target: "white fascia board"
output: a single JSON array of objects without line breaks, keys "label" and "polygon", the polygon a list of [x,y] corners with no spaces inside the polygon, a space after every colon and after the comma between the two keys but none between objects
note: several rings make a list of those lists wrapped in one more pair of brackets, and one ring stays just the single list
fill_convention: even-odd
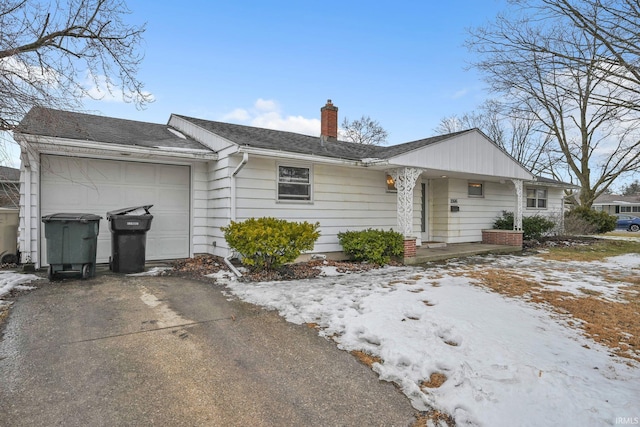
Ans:
[{"label": "white fascia board", "polygon": [[202,150],[173,150],[168,147],[161,147],[153,148],[106,143],[72,140],[72,139],[36,136],[25,134],[19,134],[23,138],[18,138],[31,145],[42,153],[54,154],[63,152],[89,154],[93,153],[102,154],[113,154],[152,157],[167,157],[200,161],[218,160],[217,153],[209,152]]},{"label": "white fascia board", "polygon": [[168,125],[174,128],[184,134],[197,141],[201,144],[216,152],[220,151],[233,146],[238,146],[238,144],[230,140],[181,117],[171,114]]},{"label": "white fascia board", "polygon": [[361,161],[332,158],[320,156],[302,154],[285,151],[281,151],[247,147],[239,147],[236,153],[246,153],[252,155],[282,159],[295,160],[317,163],[351,166],[365,166],[366,164]]}]

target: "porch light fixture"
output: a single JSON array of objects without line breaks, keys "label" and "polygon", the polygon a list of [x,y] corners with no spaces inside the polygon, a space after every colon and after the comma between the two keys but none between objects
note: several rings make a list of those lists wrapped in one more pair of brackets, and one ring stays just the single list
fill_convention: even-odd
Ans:
[{"label": "porch light fixture", "polygon": [[387,191],[397,191],[396,187],[395,186],[395,182],[392,176],[388,174],[386,175]]}]

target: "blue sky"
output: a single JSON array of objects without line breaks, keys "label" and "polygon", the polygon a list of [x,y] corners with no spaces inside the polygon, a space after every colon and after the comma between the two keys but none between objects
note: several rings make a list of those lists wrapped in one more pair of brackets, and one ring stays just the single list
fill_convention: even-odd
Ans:
[{"label": "blue sky", "polygon": [[133,105],[111,100],[86,103],[87,108],[100,114],[142,121],[166,123],[171,112],[208,119],[315,134],[319,134],[320,109],[329,98],[339,109],[339,121],[346,117],[352,120],[367,115],[378,121],[390,133],[389,144],[396,144],[430,136],[442,117],[471,111],[488,96],[477,72],[466,70],[469,58],[464,42],[467,28],[491,20],[507,3],[503,0],[465,1],[406,1],[384,2],[358,1],[197,1],[179,2],[130,0],[131,21],[147,23],[144,46],[145,58],[139,76],[156,101],[140,112]]},{"label": "blue sky", "polygon": [[[213,120],[319,135],[320,108],[330,99],[339,107],[339,122],[346,117],[353,120],[365,115],[379,122],[389,133],[388,144],[397,144],[431,136],[442,118],[471,111],[489,96],[476,70],[468,70],[470,58],[464,43],[467,36],[466,29],[484,24],[506,7],[506,0],[397,1],[379,2],[353,0],[312,2],[295,0],[260,1],[243,0],[227,1],[194,0],[181,2],[160,0],[128,0],[130,22],[147,25],[141,50],[145,56],[138,77],[156,100],[141,110],[104,91],[102,101],[85,101],[87,112],[139,121],[166,123],[172,113]],[[14,143],[7,164],[19,167],[19,149]]]}]

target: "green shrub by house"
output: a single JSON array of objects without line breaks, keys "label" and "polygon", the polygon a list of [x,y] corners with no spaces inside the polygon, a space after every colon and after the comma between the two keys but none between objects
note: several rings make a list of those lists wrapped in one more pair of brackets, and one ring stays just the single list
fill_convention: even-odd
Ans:
[{"label": "green shrub by house", "polygon": [[251,218],[242,222],[233,222],[227,227],[222,227],[225,238],[230,247],[242,255],[242,263],[247,267],[258,270],[275,269],[286,263],[294,261],[303,251],[312,250],[316,241],[320,235],[318,230],[319,223],[312,224],[305,221],[300,223],[269,217]]},{"label": "green shrub by house", "polygon": [[350,231],[338,233],[339,242],[342,246],[345,253],[351,256],[358,261],[365,261],[381,265],[389,262],[392,256],[402,256],[404,249],[404,240],[402,234],[392,230],[386,231],[380,230],[368,229],[361,231]]},{"label": "green shrub by house", "polygon": [[617,218],[603,211],[597,211],[587,207],[578,206],[569,211],[565,215],[566,223],[582,222],[590,225],[591,232],[600,233],[606,233],[615,230],[616,226]]},{"label": "green shrub by house", "polygon": [[[555,228],[556,224],[552,221],[542,216],[535,215],[531,216],[523,217],[522,221],[523,233],[523,240],[539,239]],[[514,213],[503,211],[502,217],[498,217],[494,222],[493,229],[508,230],[514,230]]]}]

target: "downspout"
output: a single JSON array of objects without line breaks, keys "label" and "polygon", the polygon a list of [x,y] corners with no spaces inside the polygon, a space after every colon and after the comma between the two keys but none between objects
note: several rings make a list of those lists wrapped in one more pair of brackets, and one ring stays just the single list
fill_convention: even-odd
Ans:
[{"label": "downspout", "polygon": [[[231,189],[231,211],[230,213],[231,221],[236,221],[236,176],[243,168],[248,162],[249,154],[244,151],[243,156],[241,161],[234,170],[231,175],[231,181],[230,185]],[[236,253],[230,250],[228,255],[224,259],[225,263],[230,269],[237,277],[242,277],[242,275],[233,265],[230,260],[236,257]]]}]

